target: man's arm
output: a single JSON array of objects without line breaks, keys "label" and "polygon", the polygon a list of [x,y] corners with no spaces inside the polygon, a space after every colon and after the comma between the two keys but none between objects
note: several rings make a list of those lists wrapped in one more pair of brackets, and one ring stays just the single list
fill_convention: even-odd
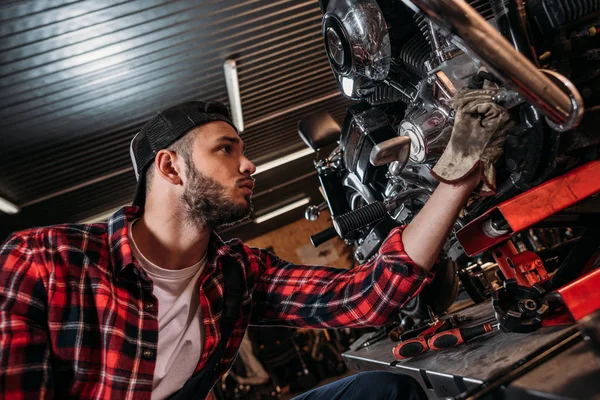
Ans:
[{"label": "man's arm", "polygon": [[428,277],[424,270],[413,263],[403,250],[401,234],[403,228],[397,227],[392,230],[381,247],[377,256],[367,263],[348,270],[333,267],[298,265],[283,260],[268,251],[252,249],[258,261],[249,263],[256,268],[253,272],[259,276],[252,297],[254,305],[252,315],[252,323],[262,325],[286,325],[311,328],[353,327],[377,326],[386,324],[393,315],[427,283]]},{"label": "man's arm", "polygon": [[35,262],[35,253],[28,240],[17,236],[11,236],[0,248],[0,397],[8,399],[37,399],[52,398],[52,375],[47,320],[47,294],[43,279],[39,273],[40,265]]},{"label": "man's arm", "polygon": [[417,265],[428,271],[433,265],[459,212],[470,194],[482,180],[482,193],[492,194],[495,189],[495,171],[494,164],[503,153],[503,145],[507,130],[513,123],[507,110],[493,101],[493,96],[497,93],[496,89],[474,89],[463,88],[453,97],[452,101],[455,112],[455,119],[450,140],[443,153],[431,172],[438,181],[448,183],[440,183],[428,201],[404,232],[403,237],[406,251]]},{"label": "man's arm", "polygon": [[431,269],[438,257],[442,247],[447,239],[452,227],[469,196],[480,181],[479,173],[472,173],[465,180],[455,184],[440,183],[424,206],[403,232],[402,238],[405,251],[415,263],[426,271]]},{"label": "man's arm", "polygon": [[392,315],[421,290],[429,279],[428,272],[438,257],[439,253],[458,214],[472,190],[478,185],[479,177],[476,173],[458,185],[440,184],[426,204],[406,229],[395,228],[382,245],[376,258],[365,264],[349,270],[327,267],[295,265],[264,251],[258,252],[262,264],[258,272],[260,278],[254,294],[255,308],[253,312],[253,322],[261,324],[283,324],[313,328],[375,326],[387,323]]}]

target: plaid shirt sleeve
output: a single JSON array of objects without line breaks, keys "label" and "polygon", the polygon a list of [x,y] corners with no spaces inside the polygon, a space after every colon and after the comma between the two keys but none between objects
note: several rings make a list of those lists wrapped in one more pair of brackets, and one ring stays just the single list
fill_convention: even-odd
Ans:
[{"label": "plaid shirt sleeve", "polygon": [[282,324],[300,327],[325,328],[344,327],[360,327],[384,325],[408,301],[420,291],[431,277],[411,260],[404,250],[402,236],[403,227],[398,227],[391,231],[388,237],[381,247],[377,257],[365,264],[349,270],[330,267],[295,265],[285,261],[266,251],[259,250],[263,265],[259,280],[254,293],[255,307],[253,314],[253,323],[272,325]]},{"label": "plaid shirt sleeve", "polygon": [[42,264],[38,261],[29,238],[12,235],[0,248],[0,392],[5,399],[40,399],[53,397],[50,362],[50,347],[48,337],[46,276],[42,272]]}]

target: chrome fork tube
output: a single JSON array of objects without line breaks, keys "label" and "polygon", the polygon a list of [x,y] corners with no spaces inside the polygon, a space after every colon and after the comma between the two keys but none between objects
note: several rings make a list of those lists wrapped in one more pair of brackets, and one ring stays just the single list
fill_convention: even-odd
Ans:
[{"label": "chrome fork tube", "polygon": [[439,26],[447,29],[460,38],[458,46],[478,57],[493,73],[539,108],[553,125],[564,130],[572,129],[578,125],[583,115],[583,106],[581,97],[573,85],[565,85],[566,78],[558,79],[560,83],[569,93],[565,92],[556,82],[556,76],[549,76],[520,53],[476,11],[467,3],[462,0],[404,0],[407,5],[409,1],[424,13]]}]

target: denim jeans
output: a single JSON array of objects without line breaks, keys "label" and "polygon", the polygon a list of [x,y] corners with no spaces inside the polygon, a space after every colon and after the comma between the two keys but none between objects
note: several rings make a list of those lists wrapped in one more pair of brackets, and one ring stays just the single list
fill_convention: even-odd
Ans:
[{"label": "denim jeans", "polygon": [[411,400],[427,400],[427,396],[419,384],[413,378],[403,375],[396,374],[391,372],[375,371],[359,373],[342,379],[312,390],[294,398],[291,400],[376,400],[380,399],[390,400],[394,399]]}]

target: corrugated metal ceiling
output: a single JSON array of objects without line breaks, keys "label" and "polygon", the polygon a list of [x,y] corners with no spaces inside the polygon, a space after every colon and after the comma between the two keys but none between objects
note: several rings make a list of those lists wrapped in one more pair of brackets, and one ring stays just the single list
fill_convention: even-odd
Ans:
[{"label": "corrugated metal ceiling", "polygon": [[[156,111],[187,100],[227,100],[222,64],[229,57],[237,61],[246,130],[243,134],[249,157],[260,164],[304,148],[296,132],[297,123],[302,115],[327,109],[341,122],[348,103],[340,94],[332,76],[322,45],[320,13],[317,1],[232,1],[97,0],[75,1],[69,0],[35,1],[4,2],[0,9],[0,196],[22,207],[22,213],[14,216],[0,215],[0,239],[11,230],[29,226],[84,219],[130,201],[134,184],[127,146],[134,134]],[[286,166],[275,174],[258,176],[257,189],[266,193],[274,186],[290,199],[305,189],[288,182],[299,176],[299,169]],[[311,159],[307,156],[303,173],[310,173]]]}]

